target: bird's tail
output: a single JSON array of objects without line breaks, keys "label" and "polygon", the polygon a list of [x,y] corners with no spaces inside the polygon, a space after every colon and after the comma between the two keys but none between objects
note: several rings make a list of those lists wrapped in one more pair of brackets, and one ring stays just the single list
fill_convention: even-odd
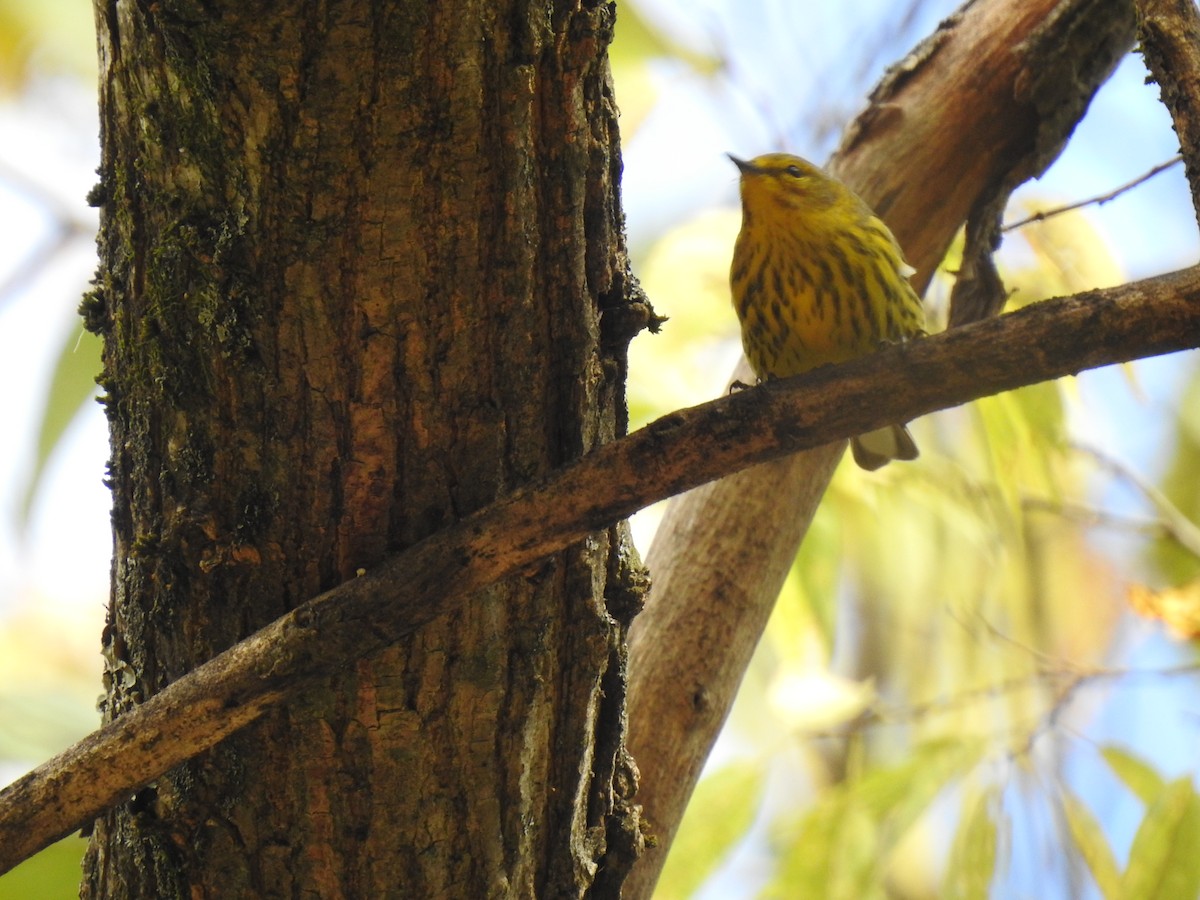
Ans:
[{"label": "bird's tail", "polygon": [[911,435],[903,424],[887,426],[851,439],[851,448],[855,462],[862,468],[869,471],[874,471],[894,459],[909,461],[918,458],[919,451]]}]

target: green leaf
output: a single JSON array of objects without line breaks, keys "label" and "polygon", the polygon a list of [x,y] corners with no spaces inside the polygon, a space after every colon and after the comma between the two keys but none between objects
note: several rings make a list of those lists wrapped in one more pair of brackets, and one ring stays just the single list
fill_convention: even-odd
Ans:
[{"label": "green leaf", "polygon": [[882,897],[882,860],[876,851],[879,836],[875,823],[853,793],[837,790],[805,816],[799,831],[790,842],[780,847],[782,862],[776,876],[763,894],[764,898],[783,900],[864,900]]},{"label": "green leaf", "polygon": [[877,840],[878,830],[865,811],[851,804],[844,811],[838,832],[839,840],[830,857],[833,864],[830,869],[824,892],[815,892],[810,895],[816,900],[823,898],[830,900],[858,900],[862,898],[883,897],[880,859],[871,849]]},{"label": "green leaf", "polygon": [[[1200,368],[1194,368],[1173,405],[1177,415],[1176,430],[1172,446],[1162,448],[1170,464],[1158,484],[1159,488],[1184,517],[1193,522],[1200,522],[1200,498],[1195,490],[1195,474],[1200,464]],[[1200,561],[1195,554],[1170,537],[1165,535],[1150,542],[1147,546],[1148,556],[1166,583],[1179,584],[1197,577],[1200,572]]]},{"label": "green leaf", "polygon": [[942,896],[958,898],[958,900],[987,900],[991,881],[995,874],[998,837],[997,825],[991,814],[991,807],[999,801],[993,790],[969,795],[964,804],[964,816],[956,832],[943,882]]},{"label": "green leaf", "polygon": [[1126,751],[1109,744],[1100,751],[1109,766],[1119,779],[1147,806],[1151,805],[1163,792],[1165,785],[1163,780],[1153,767]]},{"label": "green leaf", "polygon": [[1064,790],[1061,800],[1071,838],[1087,866],[1103,897],[1109,900],[1118,900],[1122,897],[1121,874],[1113,853],[1099,822],[1088,807],[1073,793]]},{"label": "green leaf", "polygon": [[1196,844],[1200,837],[1200,802],[1195,793],[1190,776],[1183,776],[1169,784],[1149,808],[1134,838],[1126,871],[1122,880],[1120,896],[1125,900],[1170,900],[1196,897],[1200,891],[1200,856],[1196,852]]},{"label": "green leaf", "polygon": [[872,770],[858,780],[847,782],[827,792],[808,813],[776,840],[782,864],[764,896],[802,900],[841,900],[857,900],[884,896],[883,884],[893,850],[941,791],[977,763],[986,746],[979,740],[943,739],[922,744],[907,760],[893,767]]},{"label": "green leaf", "polygon": [[893,842],[909,828],[948,784],[974,766],[985,751],[985,745],[981,740],[943,739],[928,742],[916,748],[913,754],[898,766],[870,771],[853,788],[874,819],[886,822]]},{"label": "green leaf", "polygon": [[[819,630],[824,648],[832,648],[837,615],[837,599],[842,576],[843,556],[841,551],[843,519],[823,504],[818,507],[795,559],[788,581],[789,586],[796,586],[798,602],[807,613],[806,621],[812,621]],[[796,626],[800,622],[794,622],[790,630],[784,632],[795,642],[795,635],[806,633]],[[781,614],[778,602],[775,615]],[[786,620],[781,620],[781,625],[787,625]]]},{"label": "green leaf", "polygon": [[654,895],[657,900],[681,900],[692,895],[716,869],[732,847],[746,835],[758,810],[762,786],[761,767],[756,763],[735,763],[703,778],[696,788],[671,849]]},{"label": "green leaf", "polygon": [[96,377],[101,371],[101,339],[89,332],[74,329],[69,332],[59,355],[42,409],[42,418],[39,426],[37,450],[33,469],[26,486],[18,516],[19,524],[25,527],[47,463],[67,428],[96,393]]}]

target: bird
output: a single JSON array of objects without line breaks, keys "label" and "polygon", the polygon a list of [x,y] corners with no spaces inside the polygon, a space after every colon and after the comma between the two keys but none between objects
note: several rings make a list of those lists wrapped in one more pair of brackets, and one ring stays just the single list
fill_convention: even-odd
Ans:
[{"label": "bird", "polygon": [[[823,365],[843,362],[925,333],[925,308],[908,279],[916,271],[905,262],[899,243],[882,220],[845,184],[801,157],[783,153],[770,153],[747,160],[728,154],[740,172],[742,225],[735,244],[730,273],[731,299],[740,322],[745,355],[760,382],[799,374]],[[904,423],[899,422],[850,439],[854,460],[862,468],[873,472],[891,460],[916,460],[919,451]]]}]

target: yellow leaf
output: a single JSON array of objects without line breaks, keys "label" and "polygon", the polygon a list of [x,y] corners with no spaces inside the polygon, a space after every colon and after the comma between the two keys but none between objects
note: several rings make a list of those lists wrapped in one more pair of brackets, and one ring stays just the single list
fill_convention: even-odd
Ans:
[{"label": "yellow leaf", "polygon": [[1143,585],[1134,584],[1129,587],[1127,596],[1130,607],[1141,616],[1161,620],[1174,637],[1184,640],[1200,637],[1200,578],[1176,587],[1156,591]]}]

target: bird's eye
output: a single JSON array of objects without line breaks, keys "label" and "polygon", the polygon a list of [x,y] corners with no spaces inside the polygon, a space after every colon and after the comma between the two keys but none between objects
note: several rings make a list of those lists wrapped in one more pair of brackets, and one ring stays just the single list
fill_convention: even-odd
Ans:
[{"label": "bird's eye", "polygon": [[794,178],[801,178],[803,174],[800,168],[795,165],[790,165],[783,171],[788,175]]}]

